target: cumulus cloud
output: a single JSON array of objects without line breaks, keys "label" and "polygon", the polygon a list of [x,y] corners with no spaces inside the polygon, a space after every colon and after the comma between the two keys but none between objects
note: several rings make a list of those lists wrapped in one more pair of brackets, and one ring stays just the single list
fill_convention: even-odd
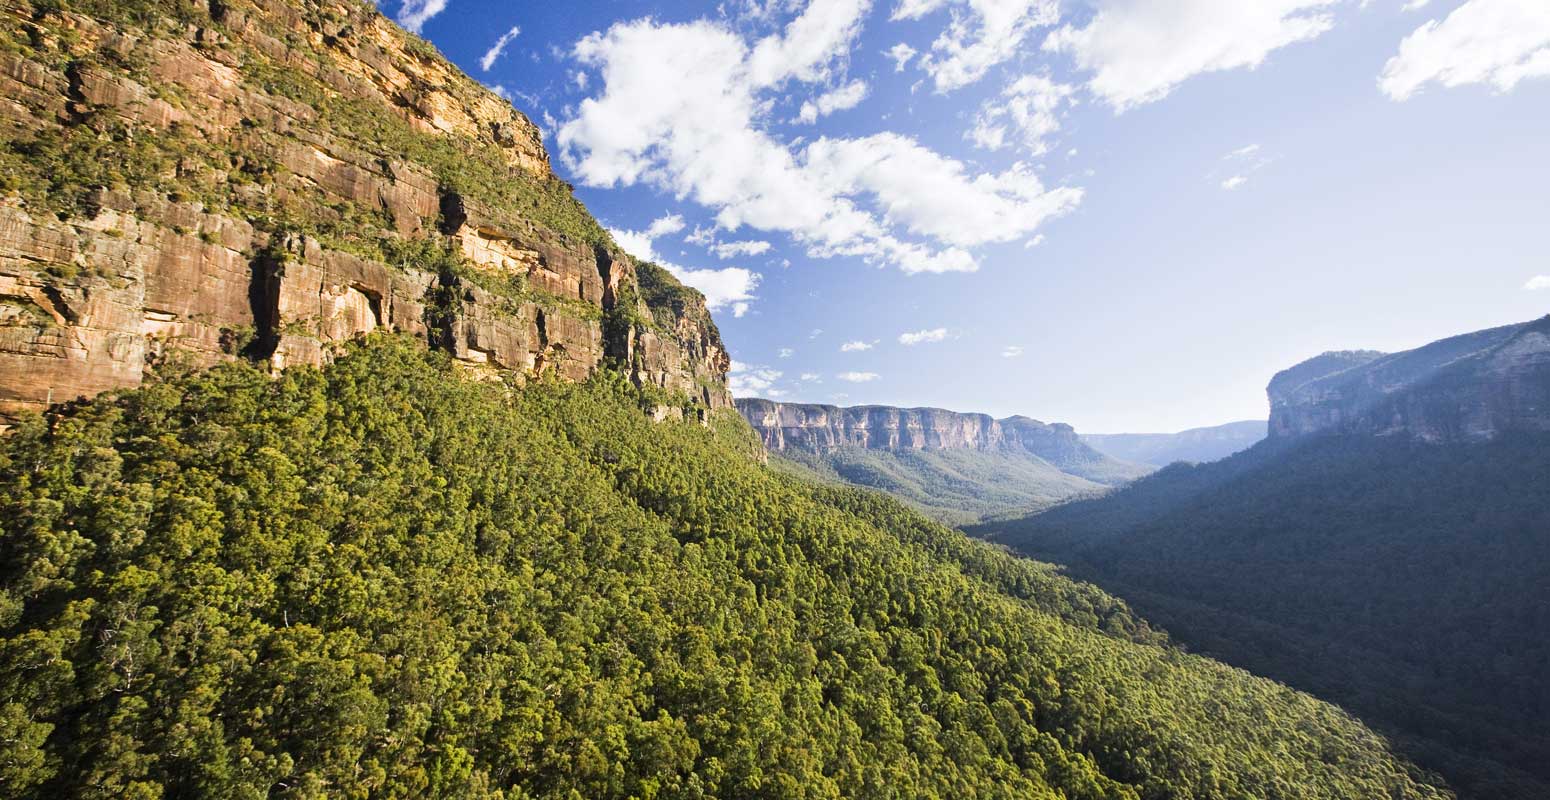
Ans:
[{"label": "cumulus cloud", "polygon": [[871,350],[875,345],[877,341],[870,342],[859,340],[854,340],[842,344],[840,348],[841,352],[859,352]]},{"label": "cumulus cloud", "polygon": [[1238,189],[1247,182],[1247,177],[1242,175],[1233,175],[1223,180],[1220,185],[1222,189],[1230,191]]},{"label": "cumulus cloud", "polygon": [[482,70],[488,72],[504,52],[508,44],[520,34],[520,27],[513,26],[510,30],[501,36],[484,54],[479,61]]},{"label": "cumulus cloud", "polygon": [[948,334],[947,328],[937,328],[903,333],[898,338],[899,343],[907,346],[911,346],[924,343],[932,343],[944,341]]},{"label": "cumulus cloud", "polygon": [[728,374],[728,390],[736,397],[744,398],[753,397],[782,397],[786,392],[775,387],[776,382],[782,377],[783,372],[763,366],[746,364],[733,359]]},{"label": "cumulus cloud", "polygon": [[905,227],[909,232],[959,247],[1011,241],[1031,232],[1039,223],[1072,208],[1081,198],[1081,190],[1066,188],[1046,190],[1028,165],[1019,163],[1000,174],[969,175],[963,163],[944,157],[909,138],[894,133],[882,133],[860,139],[818,139],[807,148],[809,170],[843,193],[873,193],[888,222]]},{"label": "cumulus cloud", "polygon": [[1388,97],[1401,102],[1411,97],[1432,81],[1449,88],[1470,84],[1488,84],[1501,93],[1510,91],[1526,78],[1550,77],[1550,4],[1542,0],[1468,0],[1444,19],[1428,21],[1401,42],[1398,53],[1387,62],[1378,83]]},{"label": "cumulus cloud", "polygon": [[448,4],[448,0],[403,0],[395,17],[398,23],[408,30],[418,34],[429,20],[444,11]]},{"label": "cumulus cloud", "polygon": [[900,0],[892,15],[895,20],[918,19],[942,8],[951,6],[950,22],[932,44],[930,52],[921,56],[919,64],[933,79],[937,91],[946,92],[977,82],[994,66],[1014,57],[1024,40],[1035,30],[1055,24],[1059,18],[1059,3],[1055,0]]},{"label": "cumulus cloud", "polygon": [[867,96],[868,86],[864,81],[857,79],[821,95],[815,100],[804,102],[800,109],[797,121],[806,124],[814,124],[819,118],[841,110],[853,108]]},{"label": "cumulus cloud", "polygon": [[1015,345],[1010,345],[1003,348],[1000,355],[1004,358],[1016,358],[1021,356],[1024,351],[1023,347]]},{"label": "cumulus cloud", "polygon": [[751,241],[743,241],[729,242],[712,245],[710,249],[717,257],[723,260],[741,256],[749,256],[760,255],[767,252],[771,249],[771,244],[766,241],[749,240]]},{"label": "cumulus cloud", "polygon": [[774,86],[793,78],[808,82],[822,80],[828,76],[830,63],[859,35],[864,17],[871,7],[871,0],[811,0],[801,15],[790,23],[782,35],[765,37],[756,44],[748,61],[748,73],[757,87]]},{"label": "cumulus cloud", "polygon": [[599,93],[575,106],[556,134],[561,157],[581,182],[594,188],[646,184],[713,209],[717,228],[733,232],[743,226],[790,234],[813,258],[853,257],[914,272],[973,271],[979,264],[967,247],[1020,238],[1081,202],[1080,188],[1046,188],[1025,164],[999,173],[974,173],[967,165],[926,148],[910,137],[889,132],[859,139],[824,137],[804,144],[781,142],[768,132],[773,107],[786,93],[773,89],[785,81],[822,81],[848,52],[867,4],[853,0],[815,0],[780,34],[750,45],[731,28],[707,20],[667,26],[648,19],[620,24],[585,38],[574,48],[574,57],[601,74]]},{"label": "cumulus cloud", "polygon": [[790,359],[796,352],[791,348],[780,348],[778,352],[778,357],[782,359]]},{"label": "cumulus cloud", "polygon": [[1000,149],[1015,140],[1032,156],[1044,155],[1050,149],[1046,140],[1060,129],[1060,109],[1070,103],[1077,87],[1056,82],[1046,75],[1026,75],[1010,83],[999,96],[986,101],[977,114],[974,127],[964,135],[980,147],[993,150]]},{"label": "cumulus cloud", "polygon": [[800,382],[821,382],[821,376],[816,373],[802,373],[799,377]]},{"label": "cumulus cloud", "polygon": [[896,44],[888,50],[883,52],[895,63],[895,72],[903,72],[909,61],[916,55],[918,51],[906,43],[902,42]]},{"label": "cumulus cloud", "polygon": [[1524,286],[1524,290],[1531,291],[1550,290],[1550,275],[1541,275],[1531,278]]},{"label": "cumulus cloud", "polygon": [[737,318],[743,317],[750,309],[762,276],[748,269],[736,267],[720,269],[696,269],[680,266],[662,258],[654,249],[655,239],[682,232],[686,224],[680,215],[669,215],[654,220],[644,231],[610,228],[609,232],[622,249],[636,258],[657,263],[685,284],[701,292],[706,298],[707,306],[712,312],[727,309]]},{"label": "cumulus cloud", "polygon": [[880,375],[874,372],[863,372],[851,371],[847,372],[838,373],[835,377],[840,380],[853,383],[864,383],[874,381],[880,378]]},{"label": "cumulus cloud", "polygon": [[1093,74],[1086,86],[1118,111],[1161,99],[1186,80],[1202,73],[1260,66],[1273,50],[1315,38],[1333,27],[1334,19],[1327,9],[1339,0],[1176,0],[1164,3],[1153,0],[1099,0],[1097,13],[1086,27],[1063,26],[1046,37],[1044,49],[1071,54],[1079,67]]}]

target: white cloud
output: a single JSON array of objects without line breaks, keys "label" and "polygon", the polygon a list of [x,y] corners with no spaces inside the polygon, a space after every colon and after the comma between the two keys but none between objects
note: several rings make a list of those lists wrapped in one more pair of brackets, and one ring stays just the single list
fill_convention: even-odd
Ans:
[{"label": "white cloud", "polygon": [[1016,358],[1022,356],[1024,351],[1023,347],[1015,345],[1010,345],[1003,348],[1000,355],[1004,358]]},{"label": "white cloud", "polygon": [[821,382],[821,376],[816,373],[802,373],[798,379],[802,382]]},{"label": "white cloud", "polygon": [[705,295],[708,307],[712,312],[726,307],[731,310],[733,317],[741,318],[750,310],[752,301],[756,299],[755,293],[763,276],[748,269],[735,267],[720,269],[692,269],[665,262],[657,262],[685,284],[694,288]]},{"label": "white cloud", "polygon": [[1550,290],[1550,275],[1540,275],[1532,278],[1525,284],[1523,288],[1528,291]]},{"label": "white cloud", "polygon": [[760,255],[767,252],[771,249],[771,244],[766,241],[753,240],[722,243],[713,245],[709,248],[717,257],[723,260],[741,256],[749,256]]},{"label": "white cloud", "polygon": [[823,329],[813,329],[810,334],[809,339],[815,339],[819,337],[823,334]]},{"label": "white cloud", "polygon": [[520,34],[520,27],[513,26],[510,30],[501,36],[479,60],[481,70],[488,72],[504,52],[508,44]]},{"label": "white cloud", "polygon": [[1326,10],[1339,0],[1113,0],[1099,0],[1097,13],[1084,29],[1067,25],[1050,34],[1043,45],[1046,50],[1070,53],[1081,68],[1093,73],[1087,88],[1119,111],[1161,99],[1188,78],[1207,72],[1259,66],[1273,50],[1317,37],[1333,27],[1333,18]]},{"label": "white cloud", "polygon": [[906,137],[890,132],[857,139],[818,139],[807,148],[809,170],[822,178],[824,183],[844,193],[872,192],[889,223],[905,227],[909,232],[959,247],[1010,241],[1032,232],[1039,224],[1074,207],[1081,198],[1081,190],[1069,188],[1045,189],[1029,165],[1018,163],[1002,174],[985,173],[970,176],[961,162],[946,158]]},{"label": "white cloud", "polygon": [[654,220],[645,231],[639,231],[611,228],[610,233],[616,242],[629,254],[639,259],[655,262],[663,260],[654,250],[654,241],[659,238],[681,232],[685,226],[683,218],[679,215],[667,215]]},{"label": "white cloud", "polygon": [[1387,62],[1379,82],[1382,91],[1394,100],[1406,100],[1433,81],[1449,88],[1486,82],[1500,92],[1511,91],[1523,78],[1550,77],[1550,3],[1543,0],[1468,0],[1441,21],[1430,20],[1400,42],[1399,52]]},{"label": "white cloud", "polygon": [[728,309],[735,318],[741,318],[749,311],[763,276],[748,269],[734,267],[722,269],[695,269],[683,267],[665,260],[654,250],[655,239],[681,232],[686,226],[680,215],[669,215],[654,220],[645,231],[638,231],[610,228],[609,232],[619,246],[635,258],[656,263],[668,271],[685,284],[699,291],[705,296],[708,309],[714,311]]},{"label": "white cloud", "polygon": [[871,350],[875,346],[876,342],[868,342],[860,340],[855,340],[843,343],[840,349],[843,352],[858,352]]},{"label": "white cloud", "polygon": [[854,383],[864,383],[874,381],[881,377],[876,372],[864,372],[850,371],[836,374],[836,378],[843,381]]},{"label": "white cloud", "polygon": [[1024,246],[1025,249],[1031,249],[1042,245],[1046,239],[1045,235],[1041,233],[1036,235],[1025,241]]},{"label": "white cloud", "polygon": [[783,35],[766,37],[756,44],[748,60],[748,72],[755,85],[762,87],[774,86],[792,77],[808,82],[823,80],[828,76],[828,64],[839,54],[847,50],[851,42],[859,35],[864,15],[870,10],[871,0],[812,0],[802,13],[788,25]]},{"label": "white cloud", "polygon": [[847,110],[855,107],[867,96],[868,86],[864,81],[857,79],[821,95],[815,100],[803,102],[796,121],[807,124],[814,124],[821,116],[826,116],[840,110]]},{"label": "white cloud", "polygon": [[744,398],[760,396],[779,397],[786,393],[774,387],[782,376],[783,372],[763,366],[746,364],[733,359],[728,374],[728,390],[736,397]]},{"label": "white cloud", "polygon": [[[572,108],[556,135],[561,157],[581,182],[598,188],[644,183],[715,210],[716,228],[733,231],[743,226],[788,233],[814,258],[857,257],[871,263],[891,264],[907,272],[973,271],[979,264],[966,247],[1020,238],[1081,202],[1080,188],[1045,189],[1031,169],[1022,164],[1001,173],[973,174],[966,165],[928,149],[909,137],[888,132],[860,139],[819,139],[805,145],[783,143],[764,129],[783,94],[770,88],[786,79],[817,80],[828,76],[831,62],[847,54],[866,4],[857,0],[816,0],[778,37],[769,37],[751,47],[733,30],[709,20],[670,26],[647,20],[619,24],[579,41],[573,55],[601,73],[601,93]],[[811,28],[814,39],[801,38]]]},{"label": "white cloud", "polygon": [[1232,191],[1240,188],[1248,182],[1249,176],[1271,163],[1272,159],[1263,155],[1261,145],[1256,143],[1237,148],[1223,156],[1222,160],[1231,173],[1219,182],[1223,190]]},{"label": "white cloud", "polygon": [[916,55],[918,51],[906,43],[902,42],[896,44],[888,50],[884,52],[895,64],[895,72],[903,72],[909,61]]},{"label": "white cloud", "polygon": [[685,223],[681,215],[668,215],[654,220],[648,228],[646,235],[653,239],[681,232],[685,227]]},{"label": "white cloud", "polygon": [[1429,5],[1430,0],[1409,0],[1403,5],[1401,10],[1407,12],[1419,10]]},{"label": "white cloud", "polygon": [[936,328],[904,333],[898,337],[899,343],[908,346],[924,343],[932,343],[944,341],[948,334],[947,328]]},{"label": "white cloud", "polygon": [[778,357],[782,359],[790,359],[796,352],[791,348],[780,348],[778,352]]},{"label": "white cloud", "polygon": [[1070,102],[1077,87],[1055,82],[1046,75],[1026,75],[1009,84],[999,96],[985,101],[976,117],[975,126],[964,136],[982,148],[994,150],[1007,146],[1009,136],[1015,137],[1031,156],[1045,155],[1049,148],[1046,140],[1060,129],[1059,113],[1062,107]]},{"label": "white cloud", "polygon": [[448,4],[448,0],[403,0],[399,7],[396,17],[397,22],[408,30],[418,34],[429,20],[444,11]]},{"label": "white cloud", "polygon": [[512,102],[514,99],[512,92],[503,85],[496,84],[487,86],[490,91],[508,102]]},{"label": "white cloud", "polygon": [[990,68],[1013,57],[1024,40],[1036,29],[1055,24],[1059,18],[1059,4],[1054,0],[951,0],[900,0],[893,13],[893,20],[918,19],[949,4],[953,6],[949,24],[932,44],[931,51],[920,58],[920,66],[933,78],[937,92],[945,92],[971,84],[981,79]]}]

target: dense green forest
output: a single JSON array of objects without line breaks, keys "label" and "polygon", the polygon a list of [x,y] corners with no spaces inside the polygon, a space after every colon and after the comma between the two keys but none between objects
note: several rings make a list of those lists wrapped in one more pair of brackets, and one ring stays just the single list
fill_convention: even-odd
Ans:
[{"label": "dense green forest", "polygon": [[1269,442],[1221,462],[1195,467],[1178,464],[1105,498],[1070,504],[1022,521],[988,525],[971,532],[1057,562],[1124,598],[1194,649],[1284,681],[1349,708],[1397,736],[1413,757],[1445,774],[1466,797],[1535,799],[1550,797],[1550,688],[1543,678],[1550,673],[1550,436],[1517,431],[1489,444],[1436,446],[1396,438],[1331,437]]},{"label": "dense green forest", "polygon": [[24,421],[0,446],[0,794],[13,798],[281,797],[1440,798],[1448,796],[1344,712],[1286,687],[1175,649],[1109,595],[942,527],[879,495],[792,480],[761,465],[753,434],[729,411],[708,425],[647,422],[641,394],[607,370],[584,386],[542,381],[523,387],[461,378],[451,361],[404,338],[376,337],[324,370],[296,368],[274,378],[241,363],[171,379]]}]

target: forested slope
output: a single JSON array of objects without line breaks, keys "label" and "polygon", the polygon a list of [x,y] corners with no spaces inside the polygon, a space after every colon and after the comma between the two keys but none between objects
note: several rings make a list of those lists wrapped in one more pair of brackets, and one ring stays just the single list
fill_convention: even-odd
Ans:
[{"label": "forested slope", "polygon": [[647,422],[637,391],[608,371],[579,386],[543,380],[522,388],[460,378],[448,357],[381,334],[325,369],[295,368],[276,378],[236,363],[78,405],[57,418],[27,417],[0,445],[0,788],[5,797],[259,797],[1444,798],[1347,714],[1280,685],[1169,647],[1110,596],[938,526],[877,495],[792,482],[759,464],[751,432],[727,411],[710,426]]},{"label": "forested slope", "polygon": [[1543,677],[1550,672],[1550,436],[1518,430],[1485,444],[1427,445],[1402,437],[1332,436],[1271,440],[1221,462],[1199,466],[1175,465],[1106,497],[1064,506],[1025,520],[989,525],[971,532],[1070,567],[1122,597],[1197,650],[1287,682],[1344,706],[1402,737],[1407,750],[1444,773],[1467,797],[1536,799],[1550,796],[1550,694]]}]

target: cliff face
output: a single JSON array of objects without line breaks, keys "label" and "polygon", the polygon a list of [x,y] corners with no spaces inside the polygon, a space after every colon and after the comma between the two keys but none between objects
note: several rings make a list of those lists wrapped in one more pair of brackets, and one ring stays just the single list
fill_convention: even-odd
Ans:
[{"label": "cliff face", "polygon": [[772,452],[796,451],[820,455],[844,446],[886,451],[916,450],[923,451],[956,450],[1021,454],[1036,457],[1068,473],[1107,483],[1137,477],[1137,470],[1116,469],[1116,463],[1082,442],[1071,426],[1061,423],[1050,424],[1017,415],[1000,421],[986,415],[925,408],[906,409],[882,406],[841,407],[826,405],[779,403],[767,400],[738,398],[735,405]]},{"label": "cliff face", "polygon": [[676,303],[653,305],[640,288],[639,265],[623,254],[553,173],[535,125],[365,3],[343,0],[291,3],[73,0],[69,5],[8,3],[0,16],[0,326],[0,416],[138,383],[165,360],[200,366],[240,356],[283,366],[324,363],[342,341],[382,328],[416,334],[468,364],[528,375],[549,371],[577,380],[610,363],[640,384],[659,388],[664,407],[730,407],[724,377],[730,362],[701,297],[662,273],[652,279],[673,289]]},{"label": "cliff face", "polygon": [[1457,336],[1399,354],[1357,353],[1325,354],[1277,375],[1267,388],[1271,405],[1270,436],[1285,438],[1326,431],[1373,435],[1402,435],[1429,442],[1486,441],[1515,430],[1550,431],[1550,316],[1535,321]]}]

